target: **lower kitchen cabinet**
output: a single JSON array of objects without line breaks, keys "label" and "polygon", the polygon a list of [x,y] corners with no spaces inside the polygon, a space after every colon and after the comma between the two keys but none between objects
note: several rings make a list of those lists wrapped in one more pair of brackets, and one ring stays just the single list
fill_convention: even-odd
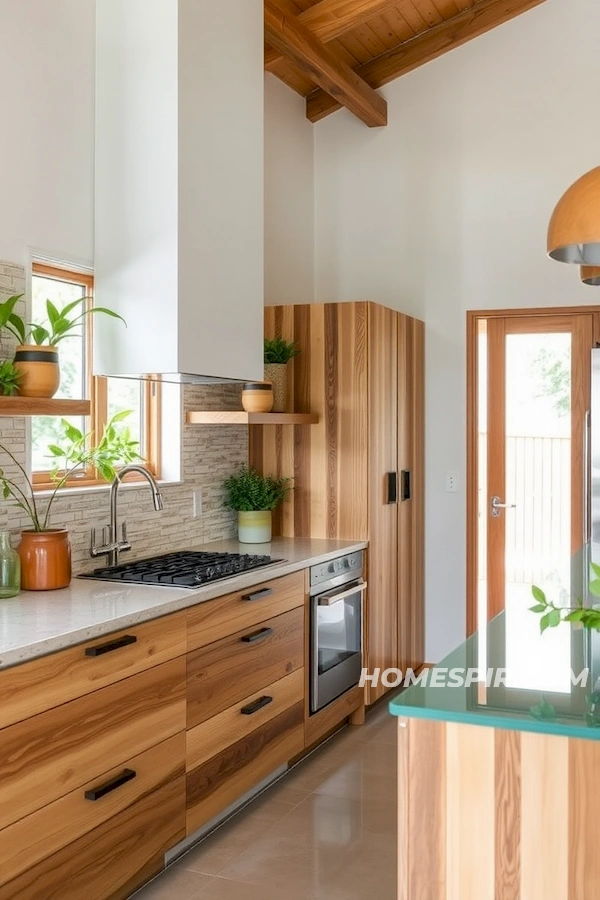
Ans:
[{"label": "lower kitchen cabinet", "polygon": [[227,627],[230,633],[207,645],[198,631],[198,617],[207,618],[208,610],[197,607],[189,612],[187,675],[186,821],[188,834],[192,834],[233,803],[276,769],[304,750],[305,693],[305,583],[302,571],[246,592],[216,601],[209,633],[216,638]]},{"label": "lower kitchen cabinet", "polygon": [[300,571],[68,649],[0,672],[0,900],[123,900],[163,868],[165,852],[218,816],[284,764],[297,757],[362,705],[362,690],[355,688],[314,717],[308,717],[308,605],[306,572]]},{"label": "lower kitchen cabinet", "polygon": [[[187,833],[191,834],[233,803],[279,767],[301,753],[304,748],[303,668],[248,698],[242,704],[224,712],[188,733],[187,776],[186,781]],[[215,750],[214,755],[206,757]]]},{"label": "lower kitchen cabinet", "polygon": [[134,890],[164,868],[164,852],[184,837],[184,805],[185,780],[182,766],[177,775],[143,796],[121,812],[0,887],[0,900],[102,900],[125,900]]},{"label": "lower kitchen cabinet", "polygon": [[[168,639],[160,639],[161,620],[103,638],[0,672],[0,693],[7,702],[11,724],[0,729],[0,900],[106,900],[129,896],[132,891],[164,866],[164,853],[185,836],[185,654],[167,658],[185,647],[185,616],[177,614],[165,618],[161,626]],[[41,674],[53,670],[68,682],[62,686],[48,681],[49,708],[39,710],[44,687]],[[52,706],[52,699],[76,694],[77,698]],[[26,717],[31,708],[38,714]]]},{"label": "lower kitchen cabinet", "polygon": [[[185,733],[181,732],[138,755],[133,755],[123,763],[106,771],[103,775],[87,782],[51,803],[15,822],[1,832],[0,855],[0,869],[2,880],[10,884],[19,874],[32,868],[85,834],[93,831],[147,795],[179,779],[179,789],[183,790],[185,743]],[[183,819],[179,814],[179,831]]]}]

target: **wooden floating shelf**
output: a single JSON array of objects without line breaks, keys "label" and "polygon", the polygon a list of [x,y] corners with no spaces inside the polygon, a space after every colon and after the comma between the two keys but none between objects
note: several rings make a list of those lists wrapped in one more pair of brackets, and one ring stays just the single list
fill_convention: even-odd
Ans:
[{"label": "wooden floating shelf", "polygon": [[310,425],[318,423],[318,415],[303,413],[249,413],[241,410],[239,411],[191,411],[187,413],[186,420],[188,424],[219,425]]},{"label": "wooden floating shelf", "polygon": [[12,397],[0,396],[0,416],[31,416],[35,415],[56,416],[85,416],[90,415],[90,400],[84,400],[22,397],[18,396]]}]

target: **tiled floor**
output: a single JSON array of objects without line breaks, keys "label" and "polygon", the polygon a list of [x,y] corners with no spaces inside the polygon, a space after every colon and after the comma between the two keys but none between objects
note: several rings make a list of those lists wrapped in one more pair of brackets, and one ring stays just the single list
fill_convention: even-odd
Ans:
[{"label": "tiled floor", "polygon": [[365,726],[345,729],[242,811],[138,893],[134,900],[326,900],[396,900],[396,728],[385,703],[369,715]]}]

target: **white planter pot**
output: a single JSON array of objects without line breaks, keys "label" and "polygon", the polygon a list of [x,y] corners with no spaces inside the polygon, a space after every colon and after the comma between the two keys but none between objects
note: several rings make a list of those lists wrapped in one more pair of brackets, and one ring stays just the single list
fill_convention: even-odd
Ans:
[{"label": "white planter pot", "polygon": [[244,512],[240,511],[238,514],[238,538],[239,542],[252,544],[267,543],[271,541],[272,529],[272,516],[271,511],[256,511]]}]

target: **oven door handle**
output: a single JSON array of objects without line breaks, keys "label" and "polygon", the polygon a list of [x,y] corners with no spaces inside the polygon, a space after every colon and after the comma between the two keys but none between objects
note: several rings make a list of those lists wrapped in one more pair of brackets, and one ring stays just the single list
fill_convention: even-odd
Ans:
[{"label": "oven door handle", "polygon": [[318,606],[325,606],[329,607],[357,593],[364,593],[367,587],[367,582],[361,582],[338,593],[326,593],[318,597],[317,600]]}]

